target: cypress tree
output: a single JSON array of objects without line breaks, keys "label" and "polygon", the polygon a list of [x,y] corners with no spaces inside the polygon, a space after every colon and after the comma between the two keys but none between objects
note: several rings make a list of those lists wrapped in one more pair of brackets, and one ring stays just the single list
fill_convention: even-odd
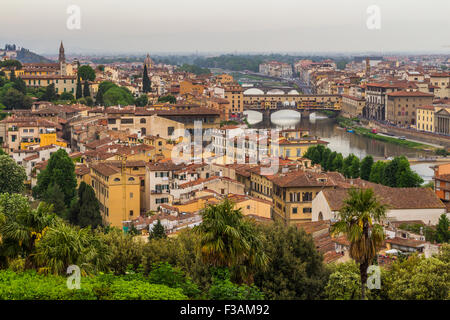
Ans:
[{"label": "cypress tree", "polygon": [[80,76],[78,76],[77,80],[76,95],[76,99],[78,99],[82,98],[82,86],[80,80]]},{"label": "cypress tree", "polygon": [[164,226],[161,223],[159,219],[158,219],[156,224],[153,228],[149,235],[149,239],[160,239],[168,237],[166,235]]},{"label": "cypress tree", "polygon": [[150,92],[151,90],[151,84],[150,80],[148,76],[147,69],[146,65],[144,65],[143,78],[142,82],[143,84],[143,92],[146,93]]},{"label": "cypress tree", "polygon": [[71,223],[75,224],[83,228],[89,226],[95,228],[102,225],[102,218],[100,212],[100,206],[94,191],[92,187],[84,182],[81,182],[78,191],[78,196],[77,200],[73,202],[71,207],[69,219]]},{"label": "cypress tree", "polygon": [[10,70],[10,80],[11,82],[15,82],[16,81],[15,70],[14,68]]},{"label": "cypress tree", "polygon": [[87,80],[85,80],[84,83],[83,93],[83,97],[90,97],[90,93],[89,84]]},{"label": "cypress tree", "polygon": [[361,172],[360,170],[361,179],[368,180],[370,179],[370,175],[372,167],[374,162],[373,157],[369,155],[364,158],[361,163]]}]

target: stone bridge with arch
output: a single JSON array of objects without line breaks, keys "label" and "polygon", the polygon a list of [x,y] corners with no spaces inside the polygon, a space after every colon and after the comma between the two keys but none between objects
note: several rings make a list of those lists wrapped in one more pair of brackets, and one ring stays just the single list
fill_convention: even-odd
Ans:
[{"label": "stone bridge with arch", "polygon": [[292,110],[307,114],[311,112],[326,110],[339,113],[341,109],[341,103],[342,97],[339,95],[305,95],[301,94],[296,90],[291,88],[283,90],[279,88],[273,89],[249,88],[243,92],[243,98],[244,110],[251,110],[261,112],[264,118],[270,119],[271,114],[283,110]]}]

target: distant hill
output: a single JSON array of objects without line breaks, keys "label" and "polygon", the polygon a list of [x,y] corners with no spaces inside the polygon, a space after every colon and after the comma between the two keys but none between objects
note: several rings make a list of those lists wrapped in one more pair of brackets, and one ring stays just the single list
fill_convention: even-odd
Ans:
[{"label": "distant hill", "polygon": [[55,62],[53,61],[35,53],[34,53],[27,49],[21,48],[21,49],[16,51],[17,53],[17,57],[16,59],[20,61],[22,63],[48,63]]}]

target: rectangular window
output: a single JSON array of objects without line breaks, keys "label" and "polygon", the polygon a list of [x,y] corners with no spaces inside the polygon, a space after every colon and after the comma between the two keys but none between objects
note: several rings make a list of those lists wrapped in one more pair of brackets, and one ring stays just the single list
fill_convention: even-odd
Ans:
[{"label": "rectangular window", "polygon": [[297,214],[298,213],[297,209],[298,210],[297,208],[293,208],[292,211],[293,214]]}]

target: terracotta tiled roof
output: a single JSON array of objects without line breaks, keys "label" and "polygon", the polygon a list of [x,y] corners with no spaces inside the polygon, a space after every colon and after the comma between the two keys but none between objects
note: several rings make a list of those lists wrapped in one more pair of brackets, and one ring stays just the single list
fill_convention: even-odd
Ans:
[{"label": "terracotta tiled roof", "polygon": [[274,184],[283,187],[308,187],[315,186],[319,187],[332,186],[336,186],[338,181],[343,180],[343,176],[341,180],[340,175],[332,175],[325,173],[319,173],[308,171],[299,170],[286,173],[280,173],[276,174],[272,180]]},{"label": "terracotta tiled roof", "polygon": [[[373,186],[373,184],[362,188],[372,187],[376,196],[382,204],[386,205],[391,209],[422,209],[445,208],[444,204],[440,200],[432,190],[428,188],[392,188],[380,185]],[[339,211],[343,204],[343,200],[347,198],[348,194],[348,189],[342,188],[337,189],[328,189],[322,191],[332,211]]]},{"label": "terracotta tiled roof", "polygon": [[166,161],[168,162],[161,162],[151,163],[147,163],[147,166],[150,171],[174,171],[179,170],[185,167],[185,165],[183,164],[176,164],[171,161]]},{"label": "terracotta tiled roof", "polygon": [[396,237],[395,238],[386,240],[386,243],[396,244],[396,245],[409,247],[416,248],[423,246],[426,242],[426,241],[417,240],[413,239],[407,239]]},{"label": "terracotta tiled roof", "polygon": [[388,93],[388,96],[395,97],[434,97],[434,95],[432,94],[426,93],[419,91],[395,91],[397,92]]},{"label": "terracotta tiled roof", "polygon": [[109,165],[105,163],[94,163],[89,166],[94,170],[97,171],[101,174],[105,176],[110,176],[115,174],[120,173],[120,169],[117,168],[113,166]]}]

